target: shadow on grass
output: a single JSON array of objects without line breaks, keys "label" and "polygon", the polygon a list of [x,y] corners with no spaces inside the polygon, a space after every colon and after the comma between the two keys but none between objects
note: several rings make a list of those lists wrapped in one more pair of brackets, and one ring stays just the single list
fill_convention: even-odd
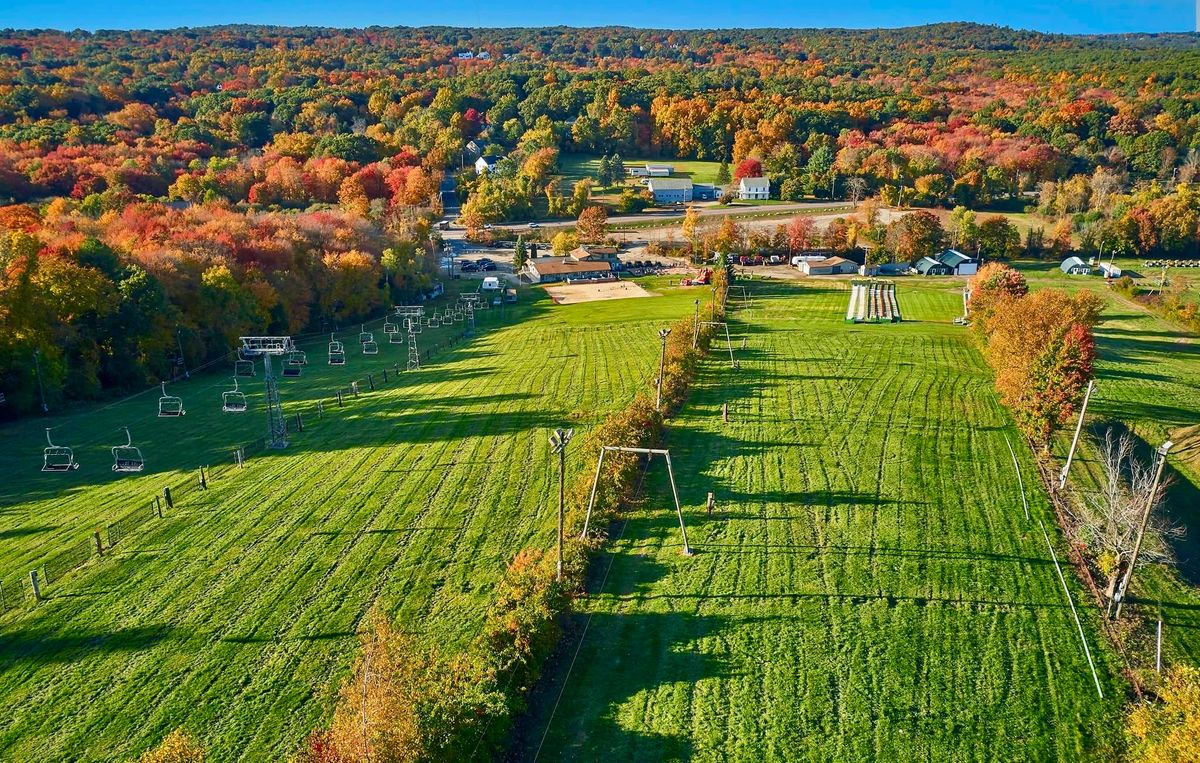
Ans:
[{"label": "shadow on grass", "polygon": [[99,654],[138,651],[148,649],[172,637],[173,629],[166,625],[157,625],[106,631],[78,628],[63,631],[37,630],[32,629],[11,631],[0,635],[0,672],[18,663],[68,663],[89,659]]}]

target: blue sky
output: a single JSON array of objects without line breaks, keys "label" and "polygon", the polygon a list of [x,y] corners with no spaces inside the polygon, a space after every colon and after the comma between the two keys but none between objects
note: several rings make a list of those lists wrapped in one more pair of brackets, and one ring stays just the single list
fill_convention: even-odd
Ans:
[{"label": "blue sky", "polygon": [[1193,31],[1197,0],[970,0],[861,0],[837,3],[793,0],[683,0],[627,0],[616,5],[604,2],[531,2],[527,0],[440,0],[436,2],[381,0],[141,0],[110,2],[94,0],[9,0],[0,4],[0,27],[76,29],[160,28],[235,23],[337,26],[341,27],[379,25],[538,26],[562,24],[584,26],[613,24],[666,28],[791,26],[894,27],[941,21],[976,21],[1044,31],[1075,33]]}]

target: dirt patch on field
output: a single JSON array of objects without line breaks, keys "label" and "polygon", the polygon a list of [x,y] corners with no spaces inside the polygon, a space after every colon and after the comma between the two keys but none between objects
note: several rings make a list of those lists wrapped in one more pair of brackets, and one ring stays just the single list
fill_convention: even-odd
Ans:
[{"label": "dirt patch on field", "polygon": [[616,281],[608,283],[556,285],[546,286],[545,289],[555,303],[565,305],[607,300],[659,296],[646,290],[636,283],[625,281]]}]

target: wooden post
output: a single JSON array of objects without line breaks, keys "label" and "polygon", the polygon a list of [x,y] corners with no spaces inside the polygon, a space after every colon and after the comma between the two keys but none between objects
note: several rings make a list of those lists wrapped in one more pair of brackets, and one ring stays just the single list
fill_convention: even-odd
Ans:
[{"label": "wooden post", "polygon": [[1090,397],[1094,389],[1095,384],[1094,380],[1089,380],[1085,396],[1080,412],[1075,432],[1066,462],[1060,474],[1059,485],[1060,490],[1064,488],[1083,425]]},{"label": "wooden post", "polygon": [[155,505],[157,516],[160,520],[162,517],[162,504],[159,496],[155,496]]},{"label": "wooden post", "polygon": [[722,404],[722,418],[724,423],[728,423],[729,419],[728,412],[728,402]]},{"label": "wooden post", "polygon": [[1150,514],[1154,506],[1158,491],[1159,485],[1166,461],[1167,453],[1173,445],[1172,441],[1168,441],[1158,448],[1158,462],[1152,484],[1145,500],[1145,506],[1130,563],[1126,570],[1121,584],[1119,588],[1113,619],[1119,619],[1133,573],[1135,569]]},{"label": "wooden post", "polygon": [[163,488],[163,498],[166,505],[168,509],[173,509],[173,502],[169,485]]},{"label": "wooden post", "polygon": [[388,383],[388,374],[387,369],[383,369],[382,372],[382,378],[384,383]]},{"label": "wooden post", "polygon": [[341,390],[339,389],[337,392],[337,402],[339,407],[343,407],[343,399]]},{"label": "wooden post", "polygon": [[41,601],[42,597],[40,592],[40,588],[38,574],[36,570],[32,570],[30,573],[30,580],[33,592],[35,598],[35,602]]},{"label": "wooden post", "polygon": [[199,469],[199,485],[202,490],[207,490],[207,486],[205,474],[203,465]]},{"label": "wooden post", "polygon": [[1160,617],[1157,623],[1156,654],[1156,672],[1161,673],[1161,660],[1162,638],[1162,621]]},{"label": "wooden post", "polygon": [[101,538],[101,535],[99,531],[93,531],[93,537],[96,549],[97,555],[102,556],[103,554],[103,546]]},{"label": "wooden post", "polygon": [[713,492],[709,491],[707,495],[707,500],[706,504],[708,516],[712,516],[715,506],[715,500]]}]

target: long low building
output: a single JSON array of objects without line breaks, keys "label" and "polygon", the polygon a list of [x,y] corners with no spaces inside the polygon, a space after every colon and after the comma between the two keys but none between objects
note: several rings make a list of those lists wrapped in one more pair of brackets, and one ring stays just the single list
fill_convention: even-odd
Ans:
[{"label": "long low building", "polygon": [[693,200],[693,182],[688,178],[652,178],[647,183],[647,188],[653,197],[656,203],[685,203]]},{"label": "long low building", "polygon": [[802,261],[797,266],[800,271],[810,276],[823,275],[853,274],[857,272],[858,266],[854,261],[838,256],[834,256],[818,261]]},{"label": "long low building", "polygon": [[606,260],[581,260],[571,256],[536,258],[528,261],[523,273],[531,283],[544,283],[555,282],[583,276],[594,277],[613,274],[611,264]]}]

